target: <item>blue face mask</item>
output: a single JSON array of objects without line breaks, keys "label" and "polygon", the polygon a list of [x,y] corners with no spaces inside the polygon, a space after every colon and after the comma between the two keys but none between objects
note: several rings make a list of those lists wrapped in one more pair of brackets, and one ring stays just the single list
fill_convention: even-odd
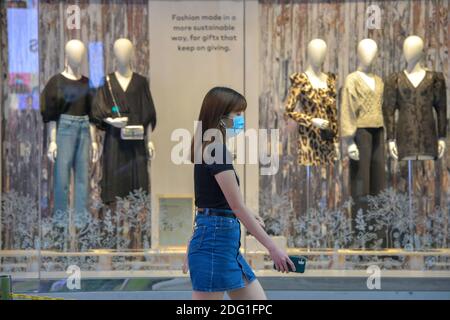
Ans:
[{"label": "blue face mask", "polygon": [[244,116],[242,115],[237,115],[233,117],[233,126],[229,128],[226,128],[226,134],[227,138],[230,138],[236,136],[241,132],[243,131],[245,127],[245,123]]}]

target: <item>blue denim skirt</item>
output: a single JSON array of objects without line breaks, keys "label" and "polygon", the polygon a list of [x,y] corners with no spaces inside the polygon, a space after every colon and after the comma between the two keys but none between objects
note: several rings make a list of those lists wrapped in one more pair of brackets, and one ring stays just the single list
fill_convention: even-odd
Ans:
[{"label": "blue denim skirt", "polygon": [[194,230],[188,249],[188,262],[193,290],[210,292],[225,291],[246,287],[244,279],[249,283],[257,278],[254,273],[239,251],[241,231],[239,219],[233,217],[213,216],[197,214],[195,219]]}]

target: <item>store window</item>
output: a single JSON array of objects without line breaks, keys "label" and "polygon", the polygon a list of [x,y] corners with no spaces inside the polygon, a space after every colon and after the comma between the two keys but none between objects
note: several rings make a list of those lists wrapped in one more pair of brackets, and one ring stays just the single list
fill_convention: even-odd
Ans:
[{"label": "store window", "polygon": [[[264,219],[265,228],[274,241],[291,255],[307,257],[306,273],[287,276],[276,271],[265,248],[242,227],[241,251],[266,289],[294,289],[310,276],[366,277],[369,270],[381,270],[384,274],[417,279],[448,275],[449,268],[448,121],[448,1],[429,2],[397,1],[340,1],[138,1],[22,1],[3,1],[0,7],[1,145],[0,273],[10,274],[28,290],[54,291],[67,290],[68,277],[81,273],[81,280],[145,278],[158,282],[152,290],[174,285],[168,279],[178,279],[181,290],[189,289],[189,277],[181,271],[196,212],[192,164],[186,161],[184,138],[193,136],[203,98],[213,86],[231,87],[246,96],[248,106],[245,112],[245,158],[234,163],[246,204]],[[413,281],[401,288],[415,290]],[[26,279],[39,280],[29,285]]]}]

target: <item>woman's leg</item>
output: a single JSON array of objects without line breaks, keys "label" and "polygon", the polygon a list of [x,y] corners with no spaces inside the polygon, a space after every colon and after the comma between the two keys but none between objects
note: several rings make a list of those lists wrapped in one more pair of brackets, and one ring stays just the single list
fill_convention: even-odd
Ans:
[{"label": "woman's leg", "polygon": [[249,283],[245,281],[246,285],[244,288],[242,288],[230,291],[227,292],[228,296],[233,300],[267,300],[266,294],[265,294],[264,290],[257,279],[256,279]]},{"label": "woman's leg", "polygon": [[197,291],[193,291],[192,296],[192,300],[223,300],[224,296],[224,292],[209,292]]}]

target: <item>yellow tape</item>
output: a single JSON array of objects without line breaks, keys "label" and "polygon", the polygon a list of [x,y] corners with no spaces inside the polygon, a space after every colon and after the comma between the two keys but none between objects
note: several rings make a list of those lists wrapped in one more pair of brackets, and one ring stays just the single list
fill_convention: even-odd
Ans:
[{"label": "yellow tape", "polygon": [[11,294],[11,297],[14,299],[19,299],[36,300],[66,300],[62,298],[49,297],[41,296],[35,296],[23,294]]}]

